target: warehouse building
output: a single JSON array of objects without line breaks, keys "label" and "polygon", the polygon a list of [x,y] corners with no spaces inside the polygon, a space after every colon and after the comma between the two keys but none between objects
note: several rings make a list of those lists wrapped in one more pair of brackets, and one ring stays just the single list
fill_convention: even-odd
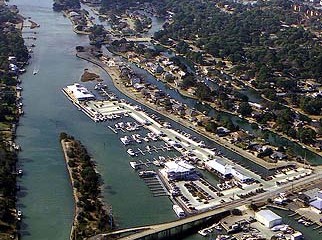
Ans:
[{"label": "warehouse building", "polygon": [[205,163],[205,167],[206,169],[219,175],[219,177],[226,179],[228,179],[232,178],[232,166],[228,164],[225,163],[222,159],[218,158],[211,160]]},{"label": "warehouse building", "polygon": [[216,157],[214,160],[211,160],[205,163],[205,167],[206,169],[219,175],[219,177],[223,178],[224,179],[229,179],[233,178],[242,183],[250,183],[254,181],[251,177],[247,176],[247,174],[241,170],[234,167],[226,162],[225,159]]},{"label": "warehouse building", "polygon": [[271,228],[277,225],[283,224],[282,223],[282,217],[281,217],[273,212],[267,209],[256,212],[255,213],[255,219],[259,222],[266,226],[267,228]]}]

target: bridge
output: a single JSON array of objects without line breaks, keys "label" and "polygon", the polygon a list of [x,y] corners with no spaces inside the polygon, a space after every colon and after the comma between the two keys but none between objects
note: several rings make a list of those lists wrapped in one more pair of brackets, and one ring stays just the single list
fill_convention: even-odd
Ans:
[{"label": "bridge", "polygon": [[182,232],[194,227],[201,225],[210,220],[215,218],[216,216],[223,215],[227,212],[235,208],[243,205],[252,203],[257,202],[265,201],[269,198],[279,193],[289,191],[295,192],[301,189],[306,188],[313,184],[316,184],[317,182],[322,180],[322,175],[320,171],[305,178],[303,178],[295,182],[288,183],[280,187],[275,187],[275,189],[256,195],[256,199],[251,198],[245,199],[239,199],[232,202],[224,203],[214,209],[210,209],[209,211],[200,213],[189,217],[170,222],[165,223],[139,227],[124,229],[119,230],[108,233],[100,234],[90,238],[89,240],[102,240],[107,239],[112,236],[121,236],[119,235],[133,232],[130,235],[117,238],[117,239],[122,240],[150,239],[155,239],[166,238]]}]

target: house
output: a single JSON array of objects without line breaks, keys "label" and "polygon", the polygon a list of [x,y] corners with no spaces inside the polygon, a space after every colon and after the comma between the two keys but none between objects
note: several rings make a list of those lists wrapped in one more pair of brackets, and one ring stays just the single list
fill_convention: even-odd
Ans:
[{"label": "house", "polygon": [[230,133],[230,130],[226,128],[221,126],[222,127],[218,127],[216,131],[216,134],[221,137],[221,136],[225,136]]},{"label": "house", "polygon": [[136,83],[132,86],[138,91],[139,91],[143,89],[144,87],[145,89],[145,85],[144,84]]},{"label": "house", "polygon": [[285,154],[281,152],[275,151],[274,150],[273,154],[270,155],[270,158],[277,160],[283,160],[288,158],[289,157]]},{"label": "house", "polygon": [[193,107],[192,109],[188,108],[185,112],[185,116],[186,115],[190,117],[194,117],[198,115],[198,113]]},{"label": "house", "polygon": [[164,92],[160,90],[155,90],[157,91],[151,91],[150,93],[151,99],[152,101],[156,101],[160,99],[165,97],[165,93]]},{"label": "house", "polygon": [[301,232],[298,231],[296,232],[292,234],[291,233],[290,240],[299,240],[303,239],[303,236]]},{"label": "house", "polygon": [[235,142],[244,141],[248,139],[249,137],[250,136],[246,133],[242,131],[236,131],[238,132],[233,132],[231,135],[233,138]]},{"label": "house", "polygon": [[131,80],[131,85],[134,86],[136,84],[140,84],[141,83],[141,79],[137,77],[132,77]]},{"label": "house", "polygon": [[164,70],[163,67],[159,66],[161,65],[157,65],[155,66],[154,66],[152,70],[153,70],[154,73],[159,74],[163,73]]}]

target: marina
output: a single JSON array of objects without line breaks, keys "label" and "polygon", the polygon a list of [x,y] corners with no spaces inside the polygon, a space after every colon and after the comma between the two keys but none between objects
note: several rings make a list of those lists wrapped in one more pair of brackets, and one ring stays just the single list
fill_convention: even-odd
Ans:
[{"label": "marina", "polygon": [[[122,118],[123,123],[134,119],[124,120],[131,115],[121,109],[114,109],[112,105],[105,118],[99,115],[96,119],[94,113],[88,109],[84,110],[78,105],[74,110],[59,92],[62,87],[70,84],[82,73],[84,68],[92,68],[92,64],[75,59],[74,54],[75,44],[80,45],[87,44],[89,39],[71,33],[69,21],[58,14],[52,11],[52,1],[32,1],[11,0],[12,4],[17,4],[22,13],[27,16],[31,15],[42,27],[37,38],[37,45],[34,50],[35,58],[42,61],[41,71],[35,75],[32,74],[33,62],[29,67],[28,71],[24,77],[23,89],[26,93],[23,100],[27,114],[21,119],[21,125],[18,130],[18,141],[24,150],[20,153],[21,165],[25,174],[19,183],[22,187],[18,202],[19,209],[23,210],[24,219],[21,231],[23,240],[40,240],[44,239],[53,240],[68,238],[70,224],[73,214],[73,206],[70,185],[67,180],[64,165],[61,161],[62,157],[57,141],[57,137],[60,131],[70,131],[81,139],[93,155],[102,173],[103,180],[106,184],[104,191],[104,200],[113,206],[113,211],[120,219],[120,226],[125,227],[169,221],[176,219],[171,202],[166,198],[155,198],[136,172],[129,168],[129,162],[133,160],[126,152],[126,148],[120,141],[121,135],[125,134],[129,135],[127,130],[116,129],[114,124]],[[108,75],[101,71],[101,75],[108,87],[105,94],[108,99],[116,98],[108,92],[114,92],[119,99],[126,98],[113,87]],[[150,161],[162,162],[157,158],[162,155],[171,155],[168,151],[157,150],[150,153],[155,155],[139,155],[144,163],[149,156]],[[180,129],[191,135],[197,135],[189,130],[171,121],[171,128]],[[224,155],[233,160],[235,155],[224,149],[217,147],[216,156],[219,150]],[[306,227],[308,239],[320,239],[320,235],[311,237],[314,233]],[[143,137],[139,146],[143,152],[144,148],[143,144],[147,143],[151,144],[154,140],[145,141]],[[131,206],[121,204],[129,200],[130,195]],[[86,83],[87,88],[95,87],[90,83]],[[200,239],[198,235],[186,239]],[[170,152],[173,155],[178,155],[178,150]],[[94,121],[89,121],[82,111]],[[156,114],[150,111],[149,116],[153,119],[152,114]],[[188,140],[178,137],[184,141],[183,146]],[[34,79],[41,79],[44,81],[31,81]],[[64,46],[57,49],[51,46]],[[138,104],[133,101],[126,99],[133,104]],[[205,145],[210,144],[205,139]],[[258,175],[263,174],[258,169]],[[139,206],[133,210],[133,205]],[[52,21],[58,23],[53,26]],[[173,137],[173,141],[180,142]],[[52,148],[48,149],[49,143]],[[152,164],[148,163],[150,169]],[[147,167],[142,163],[143,168]]]},{"label": "marina", "polygon": [[[219,205],[224,202],[231,202],[236,199],[249,197],[276,187],[299,178],[309,176],[313,171],[309,169],[289,167],[283,169],[283,175],[272,172],[270,176],[270,180],[264,179],[259,173],[239,164],[233,160],[223,156],[217,149],[208,147],[205,142],[190,134],[175,128],[168,122],[162,122],[154,116],[149,114],[145,109],[137,105],[133,105],[124,99],[110,100],[102,100],[92,99],[93,94],[86,89],[85,91],[88,95],[90,99],[81,99],[73,101],[74,105],[81,108],[86,115],[89,116],[86,112],[96,113],[90,117],[94,122],[98,122],[97,119],[104,119],[117,109],[122,114],[126,113],[129,116],[123,121],[118,121],[111,129],[114,133],[119,131],[123,135],[120,139],[124,146],[131,146],[125,150],[130,157],[135,158],[140,156],[145,157],[149,154],[157,154],[170,151],[178,152],[182,155],[173,159],[169,158],[162,162],[157,160],[149,161],[130,162],[131,167],[135,169],[142,167],[152,166],[157,167],[163,183],[172,182],[173,178],[169,178],[169,172],[172,167],[176,171],[187,171],[185,170],[178,170],[183,166],[188,169],[198,169],[192,180],[201,179],[200,185],[197,185],[193,182],[188,183],[182,182],[174,183],[175,188],[179,188],[179,197],[175,197],[175,201],[186,210],[186,214],[190,214],[196,211],[202,211]],[[198,171],[207,171],[222,179],[220,184],[203,186],[202,172],[198,177]],[[173,186],[168,186],[167,188],[169,195],[173,190]],[[156,146],[150,143],[163,142],[163,144]],[[68,99],[75,99],[74,95],[69,94]],[[143,147],[136,147],[135,145],[142,145],[146,145]],[[68,95],[68,90],[64,92]],[[128,121],[129,117],[133,120]],[[131,131],[130,135],[126,134]]]}]

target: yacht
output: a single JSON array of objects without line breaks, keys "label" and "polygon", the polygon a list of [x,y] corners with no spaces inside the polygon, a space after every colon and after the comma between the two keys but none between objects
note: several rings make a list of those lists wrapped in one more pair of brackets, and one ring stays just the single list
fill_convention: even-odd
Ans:
[{"label": "yacht", "polygon": [[174,206],[173,204],[173,209],[176,214],[179,218],[185,217],[186,216],[185,213],[181,207],[175,204]]},{"label": "yacht", "polygon": [[127,152],[130,156],[136,156],[136,153],[132,150],[134,149],[128,149]]}]

